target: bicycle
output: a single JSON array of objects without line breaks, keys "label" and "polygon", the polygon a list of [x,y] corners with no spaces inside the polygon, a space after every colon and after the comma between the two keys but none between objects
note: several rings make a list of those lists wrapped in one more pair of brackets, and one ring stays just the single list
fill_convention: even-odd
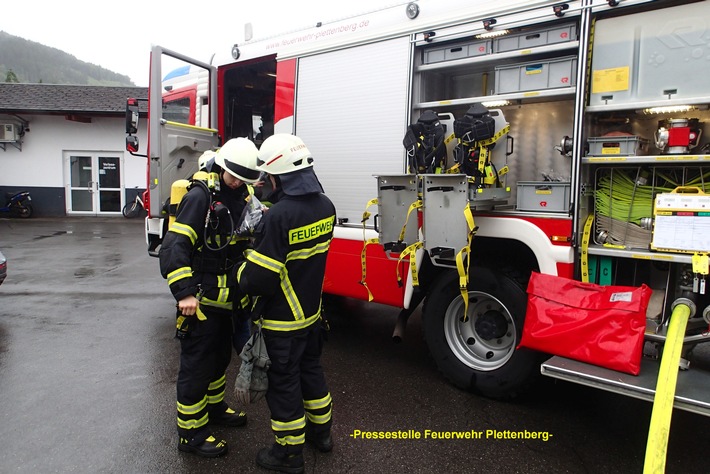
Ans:
[{"label": "bicycle", "polygon": [[123,207],[122,212],[123,216],[127,218],[133,218],[137,217],[143,213],[144,209],[144,204],[139,193],[133,201],[128,203]]}]

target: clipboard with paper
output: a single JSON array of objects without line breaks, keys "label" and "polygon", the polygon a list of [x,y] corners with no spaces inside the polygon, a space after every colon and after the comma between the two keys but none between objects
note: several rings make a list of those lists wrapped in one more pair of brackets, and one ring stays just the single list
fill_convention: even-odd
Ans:
[{"label": "clipboard with paper", "polygon": [[687,253],[705,253],[710,252],[710,194],[706,194],[699,187],[683,186],[675,189],[671,192],[658,194],[655,199],[654,206],[654,215],[653,238],[651,244],[651,249],[661,251]]}]

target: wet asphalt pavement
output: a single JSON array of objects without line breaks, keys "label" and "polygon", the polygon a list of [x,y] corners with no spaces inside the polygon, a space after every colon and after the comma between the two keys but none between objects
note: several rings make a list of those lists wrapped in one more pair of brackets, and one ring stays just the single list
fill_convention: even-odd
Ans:
[{"label": "wet asphalt pavement", "polygon": [[[175,384],[179,346],[174,336],[174,302],[158,270],[158,262],[145,251],[142,221],[119,218],[0,219],[0,248],[8,259],[8,278],[0,287],[0,472],[100,473],[264,472],[253,463],[258,449],[273,442],[265,401],[246,407],[250,421],[246,428],[216,428],[213,433],[228,440],[231,451],[220,459],[203,459],[177,451],[175,424]],[[323,360],[334,403],[334,451],[326,455],[305,447],[306,472],[497,473],[642,473],[651,403],[544,378],[533,395],[512,403],[489,400],[454,388],[440,376],[429,357],[422,337],[419,311],[412,316],[404,341],[396,345],[390,340],[398,309],[341,299],[330,306],[331,330]],[[671,431],[667,465],[668,473],[707,473],[705,454],[710,450],[710,419],[676,410]],[[405,432],[420,439],[364,439],[354,436],[357,431]],[[426,432],[482,432],[478,439],[432,439]],[[237,409],[231,389],[238,366],[236,353],[228,373],[227,401]],[[505,439],[507,432],[547,433],[548,439]],[[500,437],[486,436],[486,430],[494,430]]]}]

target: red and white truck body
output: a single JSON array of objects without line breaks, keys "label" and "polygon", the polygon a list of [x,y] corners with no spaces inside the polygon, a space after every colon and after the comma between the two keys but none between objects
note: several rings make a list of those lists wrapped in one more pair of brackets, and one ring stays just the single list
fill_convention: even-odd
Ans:
[{"label": "red and white truck body", "polygon": [[[234,137],[247,137],[259,144],[272,133],[297,133],[315,157],[315,170],[337,210],[338,221],[330,250],[324,291],[329,294],[372,301],[402,308],[394,336],[401,337],[407,317],[423,302],[424,332],[431,352],[442,373],[455,384],[494,397],[510,397],[528,388],[541,366],[548,375],[647,398],[648,390],[609,385],[585,366],[560,369],[561,359],[518,348],[525,320],[527,280],[535,272],[609,285],[650,286],[655,292],[648,318],[649,344],[661,349],[673,301],[686,293],[688,279],[697,274],[688,252],[653,249],[650,232],[638,242],[627,238],[629,225],[649,230],[654,219],[652,208],[639,218],[619,214],[617,203],[600,202],[606,184],[616,176],[645,175],[656,193],[665,191],[671,181],[682,187],[701,183],[709,157],[701,129],[709,117],[710,2],[628,0],[526,1],[455,1],[417,0],[245,44],[217,45],[215,60],[208,64],[155,45],[152,50],[149,107],[147,244],[155,256],[164,231],[164,207],[172,181],[191,176],[200,155]],[[485,147],[496,181],[478,182],[456,170],[454,124],[475,104],[483,104],[495,119],[495,142]],[[447,153],[441,172],[414,174],[409,167],[403,139],[409,127],[428,109],[436,112],[445,128]],[[194,99],[186,119],[177,121],[163,115],[178,92]],[[699,334],[707,299],[699,290],[693,293],[699,310],[689,327],[694,338],[688,348],[708,338]],[[165,81],[166,74],[182,67],[196,78],[191,91]],[[642,110],[663,106],[692,107],[648,116]],[[701,400],[680,403],[681,407],[701,412],[710,411]],[[468,304],[463,306],[460,276],[468,279]],[[674,154],[658,147],[669,134],[673,136]],[[689,118],[684,130],[673,130],[673,120]],[[456,260],[463,255],[467,265],[463,273]]]}]

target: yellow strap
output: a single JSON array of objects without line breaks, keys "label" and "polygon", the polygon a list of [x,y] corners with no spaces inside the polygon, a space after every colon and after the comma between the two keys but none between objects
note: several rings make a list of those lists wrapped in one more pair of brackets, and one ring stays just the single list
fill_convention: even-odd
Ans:
[{"label": "yellow strap", "polygon": [[184,321],[185,321],[186,317],[182,315],[178,315],[176,319],[176,329],[180,330]]},{"label": "yellow strap", "polygon": [[672,312],[660,367],[654,399],[644,465],[644,474],[663,474],[665,469],[668,440],[679,366],[685,331],[691,310],[686,304],[678,304]]},{"label": "yellow strap", "polygon": [[368,293],[368,301],[372,302],[374,298],[366,282],[366,250],[367,246],[371,244],[375,244],[379,243],[379,239],[375,238],[373,239],[365,240],[361,253],[361,279],[360,283],[365,287]]},{"label": "yellow strap", "polygon": [[366,240],[366,222],[372,214],[366,210],[372,206],[378,204],[378,198],[374,198],[369,200],[367,204],[361,220],[363,229],[363,238],[364,244],[361,253],[361,279],[360,283],[364,286],[368,294],[368,301],[373,301],[374,298],[366,282],[366,249],[368,245],[379,243],[379,239],[378,238]]},{"label": "yellow strap", "polygon": [[589,282],[588,246],[589,248],[591,230],[594,219],[594,215],[590,214],[587,219],[584,226],[581,244],[581,257],[580,261],[582,282]]},{"label": "yellow strap", "polygon": [[363,226],[363,234],[364,236],[365,228],[365,224],[371,215],[372,214],[366,210],[373,205],[379,204],[378,203],[378,198],[374,198],[367,202],[366,209],[363,213],[362,219],[361,222]]},{"label": "yellow strap", "polygon": [[419,285],[418,278],[418,274],[416,264],[416,258],[412,258],[415,254],[418,249],[423,247],[423,243],[420,241],[418,241],[406,247],[401,253],[398,260],[398,264],[396,269],[397,279],[398,284],[401,288],[402,283],[399,270],[400,264],[404,258],[409,257],[410,264],[410,268],[412,275],[412,283],[415,287]]},{"label": "yellow strap", "polygon": [[468,315],[467,313],[469,300],[468,299],[468,268],[464,266],[463,259],[463,254],[466,253],[468,262],[468,247],[464,247],[456,254],[456,264],[459,277],[459,287],[464,305],[464,315],[463,320],[465,323],[468,319]]},{"label": "yellow strap", "polygon": [[403,242],[405,236],[407,224],[411,213],[416,209],[420,209],[423,204],[421,199],[418,199],[410,205],[406,215],[405,222],[401,230],[399,237],[399,242]]},{"label": "yellow strap", "polygon": [[506,134],[510,131],[510,125],[507,125],[504,127],[492,137],[488,139],[482,140],[475,142],[480,146],[490,146],[496,142]]},{"label": "yellow strap", "polygon": [[[470,262],[470,249],[474,235],[477,231],[471,209],[467,204],[464,210],[464,216],[467,223],[468,229],[467,245],[458,252],[456,256],[456,264],[459,277],[459,287],[464,305],[464,315],[463,320],[465,323],[468,319],[468,289]],[[466,263],[464,264],[463,255],[466,254]]]},{"label": "yellow strap", "polygon": [[483,174],[485,169],[486,164],[488,164],[488,151],[487,147],[479,146],[479,150],[478,171],[482,174]]}]

